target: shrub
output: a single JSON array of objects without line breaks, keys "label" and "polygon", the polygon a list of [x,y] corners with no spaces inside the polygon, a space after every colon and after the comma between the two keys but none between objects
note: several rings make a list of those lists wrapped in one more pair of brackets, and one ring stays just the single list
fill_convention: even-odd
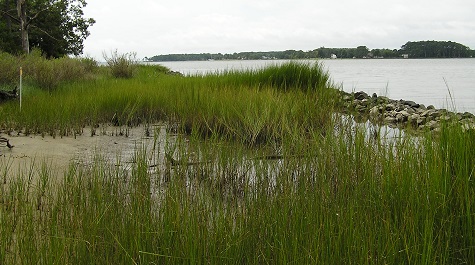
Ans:
[{"label": "shrub", "polygon": [[79,59],[80,61],[84,66],[86,71],[90,73],[96,71],[98,68],[98,63],[94,58],[85,56],[87,57],[81,58]]},{"label": "shrub", "polygon": [[64,57],[55,59],[48,60],[41,55],[39,51],[34,51],[24,58],[21,63],[23,66],[25,79],[43,89],[51,90],[56,88],[61,82],[74,81],[84,79],[88,73],[95,71],[95,67],[91,67],[91,62],[80,59],[76,59],[68,57]]},{"label": "shrub", "polygon": [[10,87],[14,85],[17,81],[19,77],[19,73],[18,58],[7,53],[1,52],[0,53],[0,87]]},{"label": "shrub", "polygon": [[109,57],[104,51],[103,56],[111,70],[112,75],[117,78],[129,78],[133,77],[133,75],[137,66],[136,53],[134,52],[129,53],[119,54],[117,50],[111,52]]}]

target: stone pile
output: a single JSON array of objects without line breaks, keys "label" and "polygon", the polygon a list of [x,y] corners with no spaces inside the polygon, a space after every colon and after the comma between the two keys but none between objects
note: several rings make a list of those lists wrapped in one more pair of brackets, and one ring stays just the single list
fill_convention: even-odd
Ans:
[{"label": "stone pile", "polygon": [[450,112],[445,109],[436,109],[433,105],[425,106],[412,101],[404,100],[394,100],[383,96],[379,96],[375,93],[371,96],[362,91],[358,92],[349,93],[341,91],[341,96],[343,112],[357,116],[361,119],[369,119],[371,122],[383,124],[393,127],[405,128],[410,127],[419,130],[438,130],[443,122],[458,122],[466,129],[475,129],[475,115],[469,112],[461,113]]}]

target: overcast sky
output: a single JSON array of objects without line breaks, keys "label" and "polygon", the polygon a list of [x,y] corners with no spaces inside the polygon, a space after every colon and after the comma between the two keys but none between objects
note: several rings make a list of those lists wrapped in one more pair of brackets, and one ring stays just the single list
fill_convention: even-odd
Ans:
[{"label": "overcast sky", "polygon": [[399,48],[408,41],[431,40],[451,40],[475,49],[475,0],[469,0],[326,0],[199,0],[89,0],[85,12],[85,16],[95,18],[96,24],[90,28],[91,34],[85,42],[84,54],[102,60],[102,53],[117,49],[120,53],[137,52],[138,58],[171,53],[229,53],[245,51],[278,51],[290,49],[307,51],[322,47],[354,47],[365,44],[369,49],[378,48]]}]

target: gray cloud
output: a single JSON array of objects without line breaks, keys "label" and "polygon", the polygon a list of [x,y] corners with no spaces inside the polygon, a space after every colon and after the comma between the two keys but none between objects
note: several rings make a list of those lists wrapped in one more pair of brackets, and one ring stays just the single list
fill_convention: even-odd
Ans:
[{"label": "gray cloud", "polygon": [[286,1],[282,0],[264,1],[249,0],[233,1],[206,0],[198,1],[185,0],[165,1],[141,0],[137,1],[113,0],[90,1],[85,10],[86,16],[95,18],[97,22],[91,29],[91,36],[85,41],[85,54],[100,58],[103,51],[117,49],[122,52],[136,51],[139,57],[170,53],[184,53],[258,51],[293,49],[311,50],[322,46],[331,47],[353,47],[364,44],[370,48],[398,48],[407,41],[428,40],[453,40],[475,49],[475,20],[472,13],[475,8],[475,1],[467,0],[454,0],[450,2],[439,0],[404,0],[396,1],[366,0],[354,1],[348,0],[320,1],[300,0]]}]

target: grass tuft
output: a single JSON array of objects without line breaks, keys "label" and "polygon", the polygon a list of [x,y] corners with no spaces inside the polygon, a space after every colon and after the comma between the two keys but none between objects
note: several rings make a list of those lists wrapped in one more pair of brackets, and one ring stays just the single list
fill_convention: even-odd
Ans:
[{"label": "grass tuft", "polygon": [[127,53],[119,54],[117,50],[116,50],[107,55],[104,51],[103,56],[107,63],[111,71],[112,76],[116,78],[129,78],[133,77],[135,69],[136,69],[137,65],[136,53]]}]

